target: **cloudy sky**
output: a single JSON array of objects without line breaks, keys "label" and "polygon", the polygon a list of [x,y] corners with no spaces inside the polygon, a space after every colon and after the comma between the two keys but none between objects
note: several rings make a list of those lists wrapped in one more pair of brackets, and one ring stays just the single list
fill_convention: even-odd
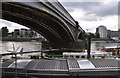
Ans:
[{"label": "cloudy sky", "polygon": [[101,26],[99,25],[103,25],[107,27],[107,29],[114,30],[118,30],[118,0],[86,0],[86,3],[85,0],[73,0],[68,2],[68,0],[58,0],[61,1],[62,5],[66,8],[73,17],[74,19],[78,21],[81,27],[86,31],[86,30],[91,32],[95,32],[96,31],[96,27]]},{"label": "cloudy sky", "polygon": [[[114,30],[118,30],[118,0],[68,0],[70,1],[66,0],[59,0],[61,3],[63,5],[76,21],[78,21],[80,26],[86,31],[93,32],[93,33],[96,31],[96,27],[101,26],[99,25],[103,25],[107,27],[107,29]],[[0,20],[1,27],[2,26],[8,26],[8,27],[10,30],[10,32],[13,31],[14,28],[21,28],[21,25],[16,24],[8,22],[4,20]]]},{"label": "cloudy sky", "polygon": [[8,21],[1,19],[0,20],[0,28],[5,27],[6,26],[9,30],[9,32],[15,31],[13,30],[15,29],[28,28],[19,24]]}]

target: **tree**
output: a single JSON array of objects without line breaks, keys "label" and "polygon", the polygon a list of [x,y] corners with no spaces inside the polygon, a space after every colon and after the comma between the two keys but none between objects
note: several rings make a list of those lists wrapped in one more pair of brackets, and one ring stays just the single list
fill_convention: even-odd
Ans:
[{"label": "tree", "polygon": [[94,38],[95,36],[95,34],[93,33],[89,33],[91,38]]},{"label": "tree", "polygon": [[100,34],[99,33],[95,33],[95,38],[100,38]]},{"label": "tree", "polygon": [[3,27],[1,28],[2,36],[3,37],[7,37],[8,35],[8,31],[10,31],[6,28],[8,27]]}]

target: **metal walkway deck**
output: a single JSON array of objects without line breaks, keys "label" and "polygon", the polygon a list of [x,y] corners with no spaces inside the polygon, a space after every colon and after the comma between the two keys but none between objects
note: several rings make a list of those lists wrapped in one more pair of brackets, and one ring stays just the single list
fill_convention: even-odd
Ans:
[{"label": "metal walkway deck", "polygon": [[[53,59],[54,60],[42,59],[37,60],[29,59],[18,59],[17,62],[17,75],[20,76],[27,76],[25,77],[34,76],[38,77],[43,76],[52,76],[73,77],[71,76],[75,77],[79,77],[78,76],[82,77],[91,76],[89,77],[94,76],[112,76],[110,77],[114,76],[119,78],[120,76],[119,77],[120,69],[120,60],[112,59],[89,59],[91,60],[83,59],[76,60],[74,59],[63,59],[59,60]],[[15,76],[15,64],[13,59],[9,60],[2,64],[3,66],[2,65],[2,69],[3,73],[2,71],[3,76]]]}]

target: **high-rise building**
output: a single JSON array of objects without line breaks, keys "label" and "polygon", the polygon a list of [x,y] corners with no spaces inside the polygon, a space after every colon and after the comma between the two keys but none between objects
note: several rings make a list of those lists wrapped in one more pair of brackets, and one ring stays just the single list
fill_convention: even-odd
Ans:
[{"label": "high-rise building", "polygon": [[104,26],[103,25],[99,26],[96,30],[96,33],[99,33],[101,39],[102,38],[107,38],[107,28]]}]

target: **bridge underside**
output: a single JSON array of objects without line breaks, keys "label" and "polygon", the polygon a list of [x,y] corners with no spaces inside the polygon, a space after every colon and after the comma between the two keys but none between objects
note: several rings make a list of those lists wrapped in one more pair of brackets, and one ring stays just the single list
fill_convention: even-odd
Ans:
[{"label": "bridge underside", "polygon": [[54,16],[42,10],[37,9],[33,7],[30,7],[30,6],[15,2],[5,2],[3,3],[2,4],[2,19],[5,19],[9,21],[15,22],[30,28],[36,31],[42,35],[49,41],[52,42],[50,43],[56,46],[57,44],[58,46],[61,45],[62,45],[62,46],[67,44],[68,46],[70,42],[74,42],[74,37],[73,39],[71,35],[70,34],[70,33],[63,22]]}]

